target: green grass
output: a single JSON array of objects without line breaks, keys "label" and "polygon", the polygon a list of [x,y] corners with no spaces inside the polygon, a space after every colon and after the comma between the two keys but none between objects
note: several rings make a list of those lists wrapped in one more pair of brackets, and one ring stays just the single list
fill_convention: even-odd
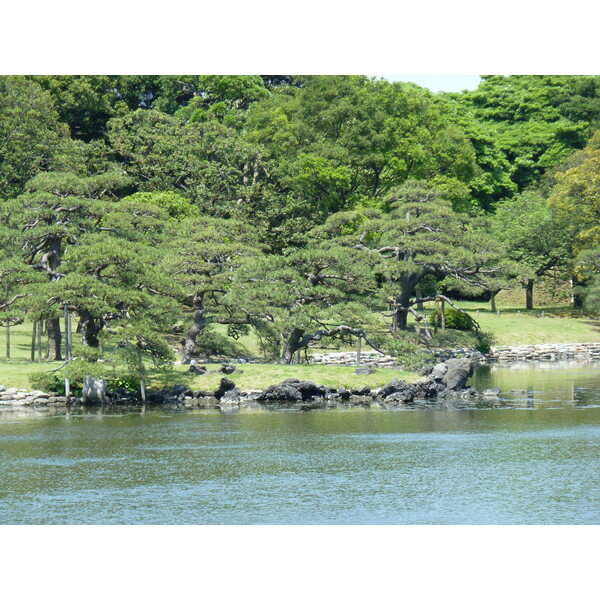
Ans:
[{"label": "green grass", "polygon": [[489,303],[467,302],[463,301],[456,304],[478,321],[483,331],[492,333],[496,339],[495,345],[517,345],[580,342],[600,342],[600,319],[587,317],[567,306],[549,306],[526,311],[521,307],[499,305],[500,316],[490,311]]},{"label": "green grass", "polygon": [[[212,390],[218,388],[221,377],[227,377],[234,381],[237,387],[244,390],[260,390],[289,378],[294,378],[304,380],[310,380],[318,384],[333,387],[362,387],[367,385],[373,388],[383,386],[395,377],[411,382],[416,381],[420,377],[414,373],[395,369],[383,368],[370,375],[358,375],[354,373],[356,367],[350,366],[328,365],[301,365],[253,364],[241,364],[236,366],[243,372],[229,375],[218,373],[202,375],[195,375],[189,374],[187,366],[175,366],[170,373],[158,373],[150,378],[151,384],[156,388],[177,383],[196,389]],[[220,364],[206,364],[207,370],[218,371]]]}]

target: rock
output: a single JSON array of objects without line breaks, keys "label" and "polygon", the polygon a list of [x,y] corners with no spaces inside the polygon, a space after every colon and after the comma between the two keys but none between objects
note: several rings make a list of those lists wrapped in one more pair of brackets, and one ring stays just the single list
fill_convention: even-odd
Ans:
[{"label": "rock", "polygon": [[82,396],[85,403],[104,403],[106,400],[106,380],[97,378],[85,377]]},{"label": "rock", "polygon": [[189,368],[189,373],[194,374],[202,375],[206,373],[207,370],[206,367],[197,365],[198,364],[192,364]]},{"label": "rock", "polygon": [[335,393],[338,395],[341,400],[347,400],[350,398],[351,392],[347,390],[343,387],[337,389]]},{"label": "rock", "polygon": [[430,374],[432,371],[434,367],[435,366],[431,364],[427,364],[422,367],[421,368],[416,370],[416,373],[422,376],[426,376]]},{"label": "rock", "polygon": [[220,401],[214,396],[203,396],[196,399],[196,405],[200,408],[212,408],[216,406]]},{"label": "rock", "polygon": [[237,372],[235,365],[228,364],[224,363],[225,364],[222,364],[219,370],[221,373],[226,374],[232,374]]},{"label": "rock", "polygon": [[457,358],[446,361],[447,370],[440,381],[443,383],[448,390],[454,391],[463,389],[467,381],[473,374],[474,370],[474,366],[471,360],[464,358],[458,359]]},{"label": "rock", "polygon": [[328,391],[327,387],[316,384],[311,381],[305,381],[294,379],[284,380],[283,384],[290,385],[296,389],[301,393],[304,400],[314,397],[324,397]]},{"label": "rock", "polygon": [[499,396],[500,392],[500,388],[498,387],[493,387],[495,388],[485,389],[482,393],[482,395],[487,396]]},{"label": "rock", "polygon": [[435,365],[431,370],[429,376],[432,380],[437,381],[441,381],[448,370],[448,367],[446,363],[442,362]]},{"label": "rock", "polygon": [[357,367],[355,370],[355,374],[360,375],[369,375],[374,373],[377,371],[375,367],[371,365],[364,365],[366,366]]},{"label": "rock", "polygon": [[407,394],[412,393],[414,397],[414,391],[411,385],[404,381],[399,380],[396,378],[394,378],[380,390],[379,395],[380,396],[385,399],[392,394],[397,393],[403,393]]},{"label": "rock", "polygon": [[302,393],[295,387],[289,384],[282,383],[280,384],[269,386],[257,400],[260,402],[271,403],[292,403],[301,402],[303,398]]},{"label": "rock", "polygon": [[370,386],[364,386],[361,388],[353,388],[349,391],[352,395],[365,396],[369,395],[371,393],[371,389]]},{"label": "rock", "polygon": [[239,404],[241,401],[240,395],[238,390],[234,388],[225,392],[223,396],[221,397],[220,402],[221,405],[228,404]]},{"label": "rock", "polygon": [[385,397],[385,403],[409,403],[413,402],[415,395],[415,390],[410,388],[401,391],[395,392]]},{"label": "rock", "polygon": [[220,385],[218,389],[214,392],[214,396],[219,400],[224,396],[226,392],[235,389],[235,382],[225,377],[220,380]]}]

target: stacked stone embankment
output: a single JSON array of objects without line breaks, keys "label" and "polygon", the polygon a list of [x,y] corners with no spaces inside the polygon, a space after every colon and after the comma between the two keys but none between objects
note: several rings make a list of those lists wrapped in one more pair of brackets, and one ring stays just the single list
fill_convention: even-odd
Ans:
[{"label": "stacked stone embankment", "polygon": [[[547,361],[578,360],[583,361],[600,360],[600,342],[598,343],[565,343],[492,347],[490,352],[481,359],[482,362],[533,361]],[[317,364],[326,364],[352,366],[357,365],[357,352],[338,352],[336,353],[316,353],[311,356],[311,362]],[[391,356],[383,355],[373,352],[361,353],[360,364],[381,367],[393,367],[399,365],[399,360]],[[474,351],[469,348],[461,348],[452,350],[438,349],[433,351],[438,360],[469,355]]]},{"label": "stacked stone embankment", "polygon": [[30,391],[24,389],[10,388],[6,389],[4,386],[0,386],[0,406],[31,406],[54,405],[61,405],[67,403],[67,398],[53,393],[48,393],[40,390]]},{"label": "stacked stone embankment", "polygon": [[[327,364],[334,365],[353,366],[357,365],[357,352],[337,352],[335,353],[315,353],[310,356],[310,362],[313,364]],[[380,367],[392,367],[398,365],[398,359],[392,356],[384,355],[374,352],[363,352],[360,357],[360,365],[370,365]]]},{"label": "stacked stone embankment", "polygon": [[563,343],[559,344],[548,344],[492,347],[491,352],[486,358],[489,361],[542,361],[577,360],[585,361],[594,360],[600,360],[600,343]]}]

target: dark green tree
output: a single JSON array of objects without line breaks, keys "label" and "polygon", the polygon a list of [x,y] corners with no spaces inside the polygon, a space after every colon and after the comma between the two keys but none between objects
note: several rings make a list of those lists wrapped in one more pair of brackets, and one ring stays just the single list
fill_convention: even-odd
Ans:
[{"label": "dark green tree", "polygon": [[410,181],[386,195],[385,210],[375,209],[339,213],[331,216],[319,232],[335,245],[341,245],[362,251],[365,261],[373,263],[373,271],[381,281],[380,294],[393,309],[393,329],[407,330],[408,313],[414,313],[413,306],[429,298],[417,299],[416,289],[426,276],[432,275],[448,287],[455,287],[465,292],[486,289],[492,277],[501,271],[500,247],[468,215],[454,212],[449,201],[444,198],[443,192],[422,181]]}]

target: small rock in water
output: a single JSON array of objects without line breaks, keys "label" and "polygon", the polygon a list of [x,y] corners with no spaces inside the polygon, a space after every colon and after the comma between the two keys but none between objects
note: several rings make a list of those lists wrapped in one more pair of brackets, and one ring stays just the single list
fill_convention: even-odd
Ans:
[{"label": "small rock in water", "polygon": [[494,388],[486,389],[481,393],[485,396],[499,396],[500,392],[500,388],[498,387],[492,387]]}]

